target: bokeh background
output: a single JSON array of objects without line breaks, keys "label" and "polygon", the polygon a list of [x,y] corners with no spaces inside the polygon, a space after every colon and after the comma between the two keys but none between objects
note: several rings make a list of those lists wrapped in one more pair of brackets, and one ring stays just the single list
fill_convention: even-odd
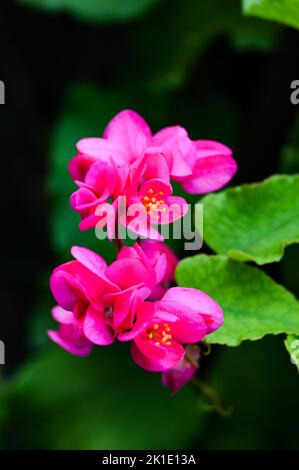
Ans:
[{"label": "bokeh background", "polygon": [[[154,130],[170,124],[181,124],[189,130],[191,137],[220,140],[233,148],[239,171],[232,184],[257,181],[278,172],[292,173],[299,170],[299,108],[290,103],[290,85],[299,75],[299,11],[295,8],[289,16],[272,15],[277,22],[243,14],[241,2],[233,0],[20,0],[0,3],[0,78],[6,84],[6,104],[0,107],[3,199],[1,206],[3,240],[1,258],[1,288],[0,339],[6,343],[6,366],[0,366],[0,447],[7,449],[159,449],[163,448],[234,449],[298,449],[299,436],[298,375],[280,338],[270,337],[235,348],[213,347],[212,353],[202,358],[199,376],[206,385],[200,388],[190,385],[173,397],[161,386],[159,374],[147,373],[133,364],[126,344],[97,350],[87,359],[73,357],[49,343],[45,330],[54,325],[49,314],[53,303],[48,286],[49,275],[54,266],[70,259],[69,249],[75,243],[96,249],[110,261],[115,254],[107,242],[99,242],[92,233],[79,233],[78,216],[70,210],[68,199],[74,188],[66,164],[75,153],[75,143],[80,137],[100,135],[107,121],[121,109],[129,107],[141,113]],[[276,281],[284,283],[292,292],[299,294],[299,250],[296,246],[288,249],[282,262],[268,266],[267,270]],[[179,241],[173,245],[181,257],[186,256]]]}]

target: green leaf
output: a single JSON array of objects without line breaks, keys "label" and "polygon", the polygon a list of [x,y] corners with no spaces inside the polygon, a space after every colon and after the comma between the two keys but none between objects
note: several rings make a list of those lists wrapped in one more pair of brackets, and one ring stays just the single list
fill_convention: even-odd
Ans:
[{"label": "green leaf", "polygon": [[141,15],[145,13],[161,0],[77,0],[18,0],[20,4],[36,8],[40,8],[50,12],[69,12],[80,19],[96,22],[126,21]]},{"label": "green leaf", "polygon": [[253,261],[260,265],[280,260],[283,256],[285,247],[291,244],[299,242],[299,175],[290,176],[284,175],[276,175],[260,183],[245,185],[207,196],[201,201],[204,205],[204,238],[208,245],[218,253],[227,255],[234,259],[242,261]]},{"label": "green leaf", "polygon": [[298,369],[299,371],[299,335],[297,336],[288,336],[285,341],[285,345],[291,357],[291,361]]},{"label": "green leaf", "polygon": [[161,375],[147,372],[137,367],[131,359],[128,344],[124,344],[117,347],[97,348],[89,358],[74,357],[54,346],[44,354],[24,367],[0,396],[0,402],[5,402],[9,418],[6,424],[9,430],[18,430],[18,448],[77,449],[141,449],[188,448],[192,437],[200,425],[202,416],[197,400],[199,395],[190,385],[173,397],[169,396],[169,391],[161,386]]},{"label": "green leaf", "polygon": [[207,341],[211,343],[225,344],[229,346],[236,346],[245,340],[257,340],[268,334],[278,334],[282,333],[293,334],[299,334],[299,303],[292,294],[283,287],[277,284],[267,275],[258,269],[229,259],[223,256],[216,256],[198,255],[181,261],[178,266],[176,274],[179,286],[197,288],[208,294],[218,302],[223,309],[225,321],[221,328],[207,337]]},{"label": "green leaf", "polygon": [[298,0],[243,0],[243,9],[246,14],[260,17],[266,19],[271,20],[291,26],[299,29],[299,5]]}]

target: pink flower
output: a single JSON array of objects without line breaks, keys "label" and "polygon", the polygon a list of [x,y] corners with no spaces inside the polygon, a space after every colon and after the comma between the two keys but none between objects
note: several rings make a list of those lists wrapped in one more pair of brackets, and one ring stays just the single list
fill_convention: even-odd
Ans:
[{"label": "pink flower", "polygon": [[161,249],[160,244],[147,245],[144,241],[146,249],[150,256],[137,244],[131,247],[124,247],[119,253],[115,262],[108,266],[102,257],[87,249],[74,246],[71,251],[76,260],[63,264],[54,270],[50,282],[51,290],[58,304],[53,310],[53,316],[60,325],[59,331],[49,331],[51,339],[70,352],[79,355],[88,355],[93,345],[110,345],[117,338],[121,341],[133,341],[132,354],[136,363],[147,370],[162,371],[176,367],[185,357],[184,345],[198,342],[221,325],[223,321],[222,310],[209,296],[195,289],[174,287],[166,291],[160,301],[152,301],[157,287],[172,269],[168,262],[169,258],[172,262],[176,259],[171,251]]},{"label": "pink flower", "polygon": [[59,331],[49,330],[48,334],[51,339],[61,347],[72,354],[80,356],[86,356],[90,354],[92,349],[92,343],[88,340],[83,331],[82,323],[77,321],[78,310],[76,311],[76,315],[72,312],[65,310],[59,306],[57,306],[52,309],[52,317],[60,324]]},{"label": "pink flower", "polygon": [[175,280],[174,274],[176,266],[179,260],[173,250],[163,243],[157,241],[151,240],[145,240],[140,242],[140,246],[147,257],[154,266],[156,265],[162,254],[164,254],[166,258],[166,268],[164,274],[159,282],[154,289],[151,294],[151,298],[156,300],[160,299]]},{"label": "pink flower", "polygon": [[79,189],[71,195],[70,202],[72,208],[80,213],[82,220],[79,226],[82,231],[96,226],[96,224],[100,222],[102,217],[96,215],[96,210],[99,205],[107,202],[109,197],[113,195],[117,187],[119,187],[119,176],[116,168],[114,164],[100,161],[96,161],[89,167],[84,177],[80,180],[76,180]]},{"label": "pink flower", "polygon": [[151,238],[131,247],[122,247],[115,262],[108,266],[103,258],[90,250],[74,246],[71,251],[74,260],[60,266],[53,271],[50,282],[52,292],[58,305],[52,309],[52,315],[59,325],[58,331],[48,331],[50,338],[60,346],[73,354],[87,356],[94,345],[110,345],[117,339],[121,341],[132,341],[131,353],[134,361],[143,368],[150,371],[163,372],[163,383],[175,392],[193,377],[198,367],[199,347],[194,345],[223,324],[223,313],[219,305],[207,295],[196,289],[171,287],[175,279],[174,274],[178,259],[171,249],[159,242],[164,239],[156,227],[174,222],[186,214],[189,207],[183,198],[174,196],[170,180],[179,181],[186,192],[201,194],[219,189],[231,179],[237,168],[229,148],[217,142],[190,139],[186,130],[180,126],[166,127],[154,135],[145,121],[135,111],[123,110],[111,120],[104,132],[103,138],[84,138],[77,143],[78,154],[70,161],[69,170],[78,188],[70,197],[71,207],[81,215],[80,229],[85,230],[96,227],[107,227],[108,238],[119,237],[115,230],[120,224],[141,237]]},{"label": "pink flower", "polygon": [[[180,197],[172,196],[172,186],[161,179],[145,179],[148,167],[142,159],[127,172],[125,167],[120,167],[100,161],[96,161],[92,164],[84,177],[84,181],[76,181],[79,188],[71,197],[71,207],[80,213],[82,220],[79,226],[81,230],[108,225],[109,233],[113,235],[119,208],[123,206],[120,219],[120,223],[138,235],[156,239],[164,239],[152,225],[167,224],[172,223],[185,215],[188,209],[187,201]],[[108,199],[112,198],[113,202],[110,207]]]},{"label": "pink flower", "polygon": [[194,152],[194,147],[191,140],[188,135],[187,131],[182,126],[171,126],[163,129],[154,135],[152,140],[154,145],[160,148],[163,155],[167,162],[172,179],[176,181],[180,181],[187,177],[192,175],[192,169],[187,161],[187,157]]},{"label": "pink flower", "polygon": [[99,255],[87,249],[79,247],[73,247],[71,251],[76,260],[62,265],[54,270],[50,280],[50,286],[55,299],[61,308],[53,310],[55,318],[61,325],[60,331],[56,333],[50,332],[51,338],[70,351],[76,353],[75,351],[81,348],[81,341],[85,345],[91,343],[99,345],[108,345],[114,342],[119,327],[123,324],[130,328],[134,319],[135,312],[139,304],[147,298],[156,284],[156,273],[154,268],[145,257],[125,258],[120,258],[109,266]]},{"label": "pink flower", "polygon": [[171,388],[173,394],[175,393],[185,385],[191,380],[193,379],[199,367],[200,351],[200,347],[197,345],[187,345],[185,349],[185,357],[176,366],[171,369],[167,370],[162,373],[162,382],[165,387]]},{"label": "pink flower", "polygon": [[[105,129],[103,138],[84,138],[77,143],[78,155],[73,158],[69,165],[69,171],[79,188],[71,197],[71,207],[80,213],[82,220],[79,226],[81,230],[108,226],[108,235],[112,238],[116,221],[116,211],[120,206],[119,197],[126,196],[125,208],[132,207],[126,217],[122,217],[121,224],[125,226],[138,235],[157,240],[164,239],[153,226],[172,223],[185,215],[187,211],[187,205],[184,199],[172,195],[172,188],[169,182],[171,178],[176,181],[180,181],[185,191],[199,194],[217,190],[226,184],[233,176],[237,168],[230,149],[222,144],[212,141],[192,141],[184,128],[177,126],[164,128],[154,135],[145,121],[135,111],[125,110],[115,116]],[[109,209],[97,213],[97,208],[104,204],[108,205],[108,199],[112,204],[112,217]]]},{"label": "pink flower", "polygon": [[[171,369],[178,365],[183,359],[185,355],[183,344],[191,344],[199,342],[208,334],[220,327],[223,322],[223,312],[217,303],[207,295],[196,289],[175,287],[168,290],[161,300],[154,303],[145,302],[146,308],[140,305],[136,316],[137,320],[131,331],[119,335],[119,340],[124,341],[133,340],[132,349],[132,357],[139,366],[150,371],[159,372]],[[152,310],[149,314],[150,307]]]},{"label": "pink flower", "polygon": [[[129,247],[124,246],[120,251],[117,256],[117,260],[131,259],[138,260],[148,269],[151,271],[154,269],[155,275],[155,284],[151,287],[155,288],[165,277],[168,270],[170,269],[169,264],[169,260],[166,254],[167,250],[163,251],[162,247],[164,248],[163,244],[158,242],[143,241],[142,244],[135,243],[133,246]],[[147,243],[153,243],[157,248],[154,257],[149,254],[148,247]],[[173,257],[175,257],[175,253],[171,253]]]},{"label": "pink flower", "polygon": [[169,182],[169,177],[168,166],[163,156],[159,147],[152,147],[152,136],[150,128],[140,115],[134,111],[128,110],[122,111],[113,118],[105,129],[103,138],[83,138],[77,144],[78,155],[72,159],[69,165],[69,170],[72,177],[76,180],[82,180],[89,166],[95,161],[102,161],[110,163],[112,159],[116,166],[129,166],[133,164],[142,157],[147,165],[148,178],[162,178]]}]

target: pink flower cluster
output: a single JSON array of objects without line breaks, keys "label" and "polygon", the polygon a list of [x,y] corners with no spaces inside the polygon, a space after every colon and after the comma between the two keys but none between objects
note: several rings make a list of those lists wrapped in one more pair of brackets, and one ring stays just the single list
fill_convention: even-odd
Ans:
[{"label": "pink flower cluster", "polygon": [[[161,242],[148,239],[140,241],[131,247],[122,246],[115,261],[108,266],[101,256],[86,248],[74,246],[71,251],[74,259],[56,268],[51,275],[50,286],[57,304],[52,311],[53,317],[59,324],[59,331],[48,331],[50,338],[72,354],[87,356],[94,346],[108,346],[117,340],[123,342],[130,341],[133,360],[145,370],[163,373],[163,384],[176,391],[193,377],[198,367],[199,348],[196,344],[223,324],[223,312],[216,302],[203,292],[190,288],[173,287],[175,270],[178,260],[173,251]],[[94,227],[102,221],[96,210],[102,202],[118,206],[119,196],[126,196],[127,200],[143,207],[151,219],[154,214],[155,223],[163,223],[159,210],[161,205],[168,207],[174,202],[183,210],[172,218],[184,216],[184,200],[173,195],[170,180],[180,181],[184,189],[191,193],[203,193],[215,190],[226,184],[236,171],[236,165],[228,148],[216,142],[208,141],[191,141],[186,131],[178,126],[166,128],[153,135],[144,120],[133,111],[123,111],[111,120],[102,138],[88,138],[77,142],[78,154],[70,161],[69,170],[79,189],[71,196],[71,206],[80,213],[82,219],[80,226],[82,230]],[[137,231],[138,235],[157,239],[157,230],[147,225]]]}]

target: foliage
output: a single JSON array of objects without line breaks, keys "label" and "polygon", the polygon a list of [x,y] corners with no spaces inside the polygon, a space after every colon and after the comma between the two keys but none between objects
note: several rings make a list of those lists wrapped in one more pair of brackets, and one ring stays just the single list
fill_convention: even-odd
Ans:
[{"label": "foliage", "polygon": [[299,6],[297,0],[243,0],[243,7],[245,13],[263,18],[272,20],[292,26],[299,29]]},{"label": "foliage", "polygon": [[177,280],[180,285],[200,289],[209,294],[219,302],[225,313],[225,323],[220,329],[208,336],[207,341],[212,343],[225,344],[229,346],[236,346],[246,339],[255,340],[262,338],[266,334],[277,334],[281,333],[294,334],[299,334],[299,302],[285,289],[260,270],[256,268],[230,260],[223,256],[215,256],[200,255],[182,260],[177,270]]},{"label": "foliage", "polygon": [[285,246],[299,242],[299,175],[292,176],[276,175],[261,183],[246,185],[224,191],[220,193],[209,195],[203,199],[204,209],[204,234],[205,240],[212,249],[221,254],[228,254],[231,258],[242,261],[253,261],[260,265],[280,260],[283,255]]}]

